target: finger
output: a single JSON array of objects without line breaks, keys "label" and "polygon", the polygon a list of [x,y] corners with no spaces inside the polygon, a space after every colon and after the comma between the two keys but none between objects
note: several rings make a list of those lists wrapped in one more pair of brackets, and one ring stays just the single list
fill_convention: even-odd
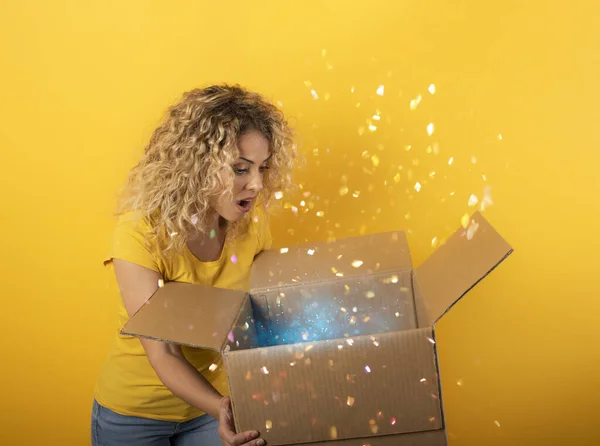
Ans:
[{"label": "finger", "polygon": [[232,435],[232,441],[229,442],[234,446],[240,446],[245,445],[252,446],[262,446],[265,444],[264,439],[258,438],[259,434],[257,431],[247,431]]},{"label": "finger", "polygon": [[250,441],[250,442],[244,443],[240,446],[265,446],[266,444],[265,440],[261,438],[258,438],[256,439]]}]

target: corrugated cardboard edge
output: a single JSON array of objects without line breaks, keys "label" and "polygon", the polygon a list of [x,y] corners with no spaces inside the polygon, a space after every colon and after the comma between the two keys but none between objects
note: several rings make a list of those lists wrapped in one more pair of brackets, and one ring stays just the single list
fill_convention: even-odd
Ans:
[{"label": "corrugated cardboard edge", "polygon": [[453,303],[434,321],[434,325],[447,313],[467,294],[474,288],[491,273],[508,257],[513,253],[514,249],[511,248],[509,252],[503,257],[484,275],[476,282],[470,287],[457,299]]},{"label": "corrugated cardboard edge", "polygon": [[443,396],[444,393],[442,384],[441,375],[441,371],[439,359],[439,351],[436,338],[435,325],[432,328],[432,335],[434,350],[434,355],[437,373],[437,379],[439,391],[438,399],[439,399],[441,411],[441,422],[442,426],[441,431],[443,432],[445,439],[445,444],[449,443],[448,442],[447,433],[447,427],[445,410]]}]

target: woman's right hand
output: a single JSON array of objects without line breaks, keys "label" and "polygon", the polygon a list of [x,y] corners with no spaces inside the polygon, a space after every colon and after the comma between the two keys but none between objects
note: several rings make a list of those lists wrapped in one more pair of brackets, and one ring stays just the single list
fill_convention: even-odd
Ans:
[{"label": "woman's right hand", "polygon": [[256,431],[248,431],[236,434],[229,397],[222,398],[220,403],[218,432],[223,442],[224,446],[263,446],[266,444],[265,440],[259,437],[260,434]]}]

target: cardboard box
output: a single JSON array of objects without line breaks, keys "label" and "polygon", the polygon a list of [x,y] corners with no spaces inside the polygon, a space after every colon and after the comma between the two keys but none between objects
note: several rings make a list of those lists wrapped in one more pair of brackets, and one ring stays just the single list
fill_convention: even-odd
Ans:
[{"label": "cardboard box", "polygon": [[475,213],[467,230],[460,228],[419,267],[413,270],[406,236],[401,231],[376,234],[264,252],[258,256],[253,266],[250,293],[179,283],[166,283],[124,326],[121,333],[217,350],[223,353],[237,430],[258,429],[270,445],[303,445],[335,442],[341,446],[436,446],[447,445],[435,336],[435,324],[456,302],[512,252],[511,248],[480,214]]}]

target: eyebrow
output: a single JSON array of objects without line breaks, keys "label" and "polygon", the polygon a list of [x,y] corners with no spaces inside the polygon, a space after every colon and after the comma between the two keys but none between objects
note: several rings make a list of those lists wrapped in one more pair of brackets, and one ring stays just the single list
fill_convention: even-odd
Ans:
[{"label": "eyebrow", "polygon": [[[251,164],[256,164],[253,161],[243,157],[238,158],[242,160],[243,160]],[[272,154],[264,160],[261,164],[262,164],[268,161],[272,156]]]}]

